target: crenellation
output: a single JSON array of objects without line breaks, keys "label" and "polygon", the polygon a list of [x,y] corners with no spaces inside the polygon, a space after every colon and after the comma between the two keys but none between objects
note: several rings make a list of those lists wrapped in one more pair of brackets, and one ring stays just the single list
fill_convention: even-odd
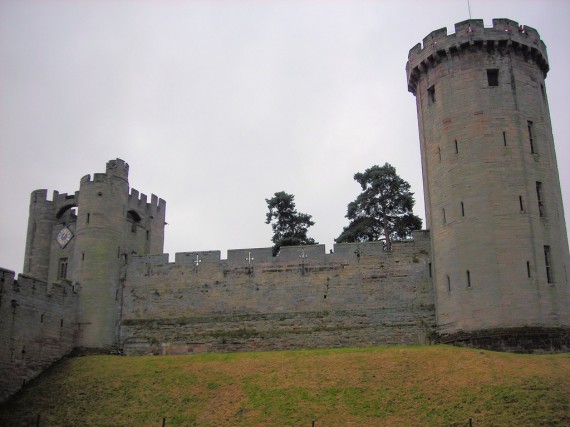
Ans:
[{"label": "crenellation", "polygon": [[40,189],[33,191],[31,194],[31,199],[33,203],[48,202],[47,195],[48,190],[46,189]]},{"label": "crenellation", "polygon": [[107,181],[107,174],[105,173],[97,173],[93,174],[93,182],[96,183],[103,183]]},{"label": "crenellation", "polygon": [[181,252],[175,254],[175,264],[187,265],[194,264],[195,266],[198,261],[198,266],[204,263],[217,263],[221,261],[221,251],[217,250],[207,251]]},{"label": "crenellation", "polygon": [[504,19],[493,19],[493,28],[485,28],[482,20],[471,19],[455,24],[455,33],[447,35],[447,29],[443,28],[432,32],[425,37],[421,46],[416,45],[409,51],[408,60],[406,67],[408,79],[408,90],[415,94],[419,74],[426,73],[438,62],[436,57],[443,58],[448,57],[437,52],[468,51],[473,48],[480,49],[494,43],[506,49],[512,49],[516,52],[516,46],[522,46],[532,52],[532,57],[545,77],[549,69],[547,53],[545,44],[541,41],[538,32],[531,27],[521,26],[515,21]]}]

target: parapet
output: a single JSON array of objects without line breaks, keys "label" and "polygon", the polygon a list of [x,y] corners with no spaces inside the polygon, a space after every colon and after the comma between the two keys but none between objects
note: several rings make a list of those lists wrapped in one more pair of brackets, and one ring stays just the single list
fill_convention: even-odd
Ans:
[{"label": "parapet", "polygon": [[136,211],[139,213],[145,213],[150,216],[154,216],[164,218],[165,216],[166,205],[166,201],[151,193],[151,198],[150,202],[147,202],[147,195],[143,193],[139,193],[139,191],[133,188],[130,191],[128,203],[128,208]]},{"label": "parapet", "polygon": [[491,51],[495,49],[512,49],[533,59],[546,77],[549,70],[548,59],[545,45],[540,39],[538,32],[531,27],[520,25],[515,21],[501,18],[493,20],[493,28],[484,28],[483,20],[475,19],[463,21],[455,24],[455,33],[448,35],[445,27],[432,32],[423,39],[423,45],[419,43],[410,49],[406,66],[408,82],[408,90],[415,95],[418,76],[443,59],[448,58],[466,49],[476,48],[485,49]]},{"label": "parapet", "polygon": [[178,264],[185,265],[194,264],[198,263],[198,265],[205,263],[219,263],[221,259],[221,251],[217,250],[212,251],[207,251],[185,252],[175,253],[175,263]]},{"label": "parapet", "polygon": [[90,182],[106,182],[109,178],[113,177],[117,177],[124,180],[128,182],[129,165],[125,161],[121,159],[117,158],[117,159],[108,161],[106,165],[106,173],[93,173],[93,181],[91,181],[91,176],[92,175],[88,174],[82,177],[79,184],[85,184]]}]

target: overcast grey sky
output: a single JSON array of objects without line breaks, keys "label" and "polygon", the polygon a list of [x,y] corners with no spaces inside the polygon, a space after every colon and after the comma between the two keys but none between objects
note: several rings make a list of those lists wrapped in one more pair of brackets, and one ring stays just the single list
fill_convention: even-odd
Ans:
[{"label": "overcast grey sky", "polygon": [[[407,90],[405,66],[409,49],[433,30],[444,27],[452,34],[455,23],[470,18],[466,0],[430,1],[299,1],[204,1],[0,0],[0,267],[22,271],[30,191],[41,188],[71,193],[79,189],[79,179],[87,173],[104,172],[106,161],[119,157],[130,163],[130,186],[150,196],[152,192],[167,201],[166,253],[196,250],[222,250],[223,259],[227,249],[271,246],[271,227],[265,224],[266,200],[279,190],[294,194],[299,211],[311,214],[316,224],[308,234],[329,248],[346,223],[346,205],[360,193],[353,173],[390,162],[416,193],[416,214],[424,217],[415,99]],[[548,48],[551,70],[546,80],[567,218],[570,207],[570,121],[568,117],[570,94],[567,73],[570,68],[570,1],[503,1],[471,0],[471,15],[491,26],[493,18],[509,18],[537,29]]]}]

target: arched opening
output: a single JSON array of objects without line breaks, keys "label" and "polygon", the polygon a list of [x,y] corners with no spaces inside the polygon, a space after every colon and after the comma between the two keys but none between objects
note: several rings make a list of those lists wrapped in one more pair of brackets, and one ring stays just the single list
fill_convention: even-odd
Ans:
[{"label": "arched opening", "polygon": [[75,222],[77,219],[78,210],[76,204],[70,204],[64,206],[60,208],[56,215],[56,218],[59,224],[66,224],[71,222]]},{"label": "arched opening", "polygon": [[131,231],[135,233],[136,233],[137,226],[140,222],[141,221],[141,217],[137,212],[133,210],[129,210],[127,213],[127,221],[131,223]]}]

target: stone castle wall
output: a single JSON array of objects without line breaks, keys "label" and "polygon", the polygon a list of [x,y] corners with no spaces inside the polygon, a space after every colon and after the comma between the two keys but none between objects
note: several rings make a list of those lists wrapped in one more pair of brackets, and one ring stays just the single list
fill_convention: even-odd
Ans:
[{"label": "stone castle wall", "polygon": [[19,390],[24,384],[38,375],[53,363],[69,353],[74,347],[78,326],[76,318],[78,296],[70,284],[49,284],[21,274],[15,279],[15,272],[0,268],[0,343],[0,403]]},{"label": "stone castle wall", "polygon": [[[333,254],[325,254],[324,245],[283,248],[279,257],[271,258],[271,248],[228,251],[228,260],[221,260],[219,251],[178,253],[175,263],[168,263],[167,255],[134,258],[128,267],[123,292],[121,339],[126,354],[168,354],[212,351],[217,352],[250,350],[287,349],[360,346],[387,344],[421,344],[429,342],[435,327],[434,299],[429,267],[429,232],[415,232],[413,241],[395,243],[391,252],[384,251],[382,243],[336,244]],[[246,260],[253,257],[251,267]]]}]

